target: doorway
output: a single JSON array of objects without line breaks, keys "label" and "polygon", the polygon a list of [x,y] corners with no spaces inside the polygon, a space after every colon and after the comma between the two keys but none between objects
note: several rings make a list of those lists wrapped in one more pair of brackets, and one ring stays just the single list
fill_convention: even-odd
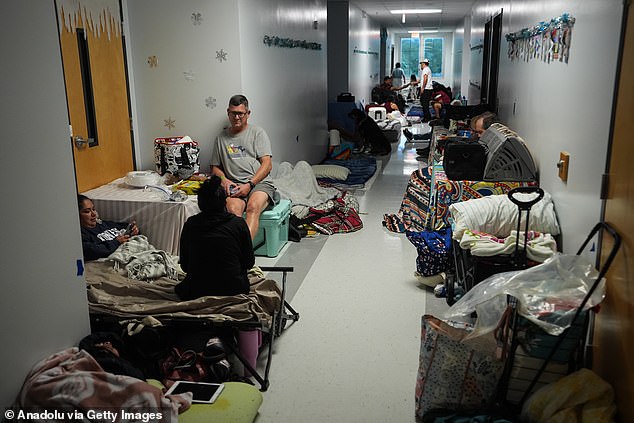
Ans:
[{"label": "doorway", "polygon": [[484,37],[482,71],[480,97],[480,104],[489,104],[489,110],[497,113],[498,105],[497,93],[498,83],[499,63],[501,44],[502,20],[502,9],[500,12],[487,21],[484,28]]},{"label": "doorway", "polygon": [[56,8],[58,15],[58,25],[71,134],[77,189],[80,193],[107,183],[122,176],[134,169],[131,123],[120,3],[113,0],[106,8],[102,2],[98,4],[88,2],[83,3],[56,0]]}]

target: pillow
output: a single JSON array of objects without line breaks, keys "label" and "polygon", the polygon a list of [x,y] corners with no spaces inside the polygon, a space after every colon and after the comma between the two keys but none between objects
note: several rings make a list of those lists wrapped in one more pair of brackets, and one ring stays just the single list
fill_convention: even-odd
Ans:
[{"label": "pillow", "polygon": [[312,168],[316,178],[328,178],[338,180],[346,180],[351,170],[343,166],[335,165],[313,165]]},{"label": "pillow", "polygon": [[[499,237],[507,237],[511,231],[517,229],[517,221],[519,213],[518,207],[506,195],[502,195],[493,195],[456,203],[450,205],[449,209],[454,221],[453,234],[453,239],[460,240],[465,230],[468,229],[486,233]],[[543,199],[533,205],[530,211],[529,222],[529,230],[555,235],[559,234],[560,230],[555,213],[552,199],[549,193],[545,192]],[[518,193],[513,196],[522,202],[535,198],[535,194]],[[526,213],[522,211],[521,230],[524,230]]]}]

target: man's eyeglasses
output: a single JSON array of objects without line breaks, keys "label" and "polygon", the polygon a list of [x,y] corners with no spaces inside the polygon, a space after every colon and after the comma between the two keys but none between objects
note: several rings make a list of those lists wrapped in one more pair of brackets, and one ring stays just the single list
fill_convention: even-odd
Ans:
[{"label": "man's eyeglasses", "polygon": [[248,113],[249,112],[241,112],[229,111],[228,114],[233,117],[235,117],[241,119],[245,117]]}]

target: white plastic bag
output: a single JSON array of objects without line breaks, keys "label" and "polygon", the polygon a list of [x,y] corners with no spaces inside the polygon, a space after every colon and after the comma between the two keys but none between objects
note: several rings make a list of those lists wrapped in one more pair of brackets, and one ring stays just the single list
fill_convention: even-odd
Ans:
[{"label": "white plastic bag", "polygon": [[[571,323],[576,311],[598,276],[598,272],[590,262],[582,256],[557,253],[551,258],[541,264],[525,270],[501,273],[492,276],[478,284],[469,291],[444,314],[445,319],[456,319],[476,311],[478,316],[474,331],[469,337],[477,337],[493,331],[498,324],[507,306],[507,294],[518,299],[518,313],[552,335],[560,335]],[[602,279],[584,308],[586,310],[600,303],[605,295],[605,280]]]}]

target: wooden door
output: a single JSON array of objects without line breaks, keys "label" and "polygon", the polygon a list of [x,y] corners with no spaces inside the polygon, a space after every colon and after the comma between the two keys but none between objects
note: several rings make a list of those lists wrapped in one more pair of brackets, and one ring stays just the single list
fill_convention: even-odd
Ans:
[{"label": "wooden door", "polygon": [[[134,168],[129,106],[122,34],[119,23],[119,4],[115,2],[117,10],[105,9],[96,16],[92,13],[87,13],[80,3],[76,10],[62,10],[70,3],[57,0],[57,6],[59,17],[58,22],[70,123],[71,127],[77,185],[78,193],[104,184],[123,176]],[[90,142],[78,145],[75,141],[77,137]]]},{"label": "wooden door", "polygon": [[[613,226],[622,237],[622,247],[607,275],[607,286],[606,297],[596,318],[593,369],[611,384],[615,389],[618,414],[617,422],[634,422],[634,339],[634,221],[631,214],[634,209],[634,173],[632,169],[634,122],[634,42],[634,20],[633,9],[630,5],[625,11],[626,21],[621,55],[622,54],[613,126],[613,132],[609,155],[608,172],[609,181],[608,198],[605,203],[604,220]],[[610,250],[611,246],[607,240],[602,247],[602,258]]]}]

